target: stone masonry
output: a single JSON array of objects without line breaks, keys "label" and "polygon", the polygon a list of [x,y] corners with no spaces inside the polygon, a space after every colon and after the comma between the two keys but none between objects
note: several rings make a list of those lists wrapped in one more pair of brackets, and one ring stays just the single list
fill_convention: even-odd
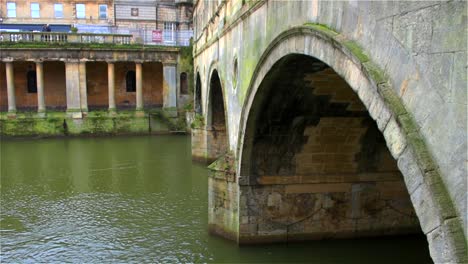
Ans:
[{"label": "stone masonry", "polygon": [[[314,1],[197,1],[194,7],[194,61],[195,75],[200,77],[201,99],[194,104],[200,106],[204,120],[208,120],[210,113],[210,78],[215,71],[219,74],[224,100],[228,150],[233,157],[235,178],[232,182],[219,180],[211,190],[218,197],[225,197],[224,203],[210,203],[210,225],[216,225],[217,233],[242,243],[247,241],[262,242],[309,238],[362,236],[415,231],[415,219],[409,205],[410,200],[422,231],[428,239],[431,256],[436,263],[467,263],[466,228],[467,224],[466,141],[466,22],[466,1],[427,1],[423,2],[393,1]],[[345,138],[336,134],[331,142],[320,134],[327,129],[321,127],[327,118],[365,118],[365,114],[343,114],[353,109],[365,113],[375,122],[373,126],[387,146],[388,152],[378,160],[379,166],[365,166],[378,161],[373,159],[359,164],[360,155],[375,153],[361,145],[360,149],[342,149]],[[307,81],[313,82],[302,69],[322,72],[322,62],[338,74],[334,84],[320,87],[318,78],[313,91],[300,96]],[[348,125],[339,132],[330,130],[322,133],[342,133],[354,137],[373,138],[366,136],[371,126],[365,132]],[[372,170],[372,174],[344,177],[331,175],[344,170]],[[325,146],[324,153],[314,153],[318,145]],[[288,74],[282,78],[273,78],[280,70]],[[262,113],[273,118],[270,123],[263,121]],[[349,96],[351,90],[359,98],[360,104]],[[284,104],[265,104],[273,100],[283,100]],[[260,159],[262,149],[272,157]],[[386,167],[386,172],[376,172],[380,165]],[[307,65],[305,57],[318,60]],[[296,87],[288,93],[286,88],[282,93],[281,87]],[[349,90],[338,88],[346,81]],[[353,156],[356,165],[347,165]],[[279,141],[284,148],[272,147]],[[293,60],[292,55],[306,56]],[[268,131],[274,132],[273,136],[266,137]]]}]

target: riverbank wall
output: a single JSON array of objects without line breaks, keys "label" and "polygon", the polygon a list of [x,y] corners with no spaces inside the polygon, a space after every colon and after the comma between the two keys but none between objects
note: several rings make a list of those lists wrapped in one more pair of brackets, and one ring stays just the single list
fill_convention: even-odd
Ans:
[{"label": "riverbank wall", "polygon": [[187,126],[185,120],[185,114],[165,109],[159,109],[148,111],[120,111],[116,112],[100,111],[93,111],[89,113],[81,118],[74,118],[65,112],[46,112],[48,114],[28,112],[18,113],[14,116],[4,112],[0,113],[0,136],[5,137],[31,137],[35,136],[44,137],[69,136],[81,136],[116,135],[149,134],[187,133]]}]

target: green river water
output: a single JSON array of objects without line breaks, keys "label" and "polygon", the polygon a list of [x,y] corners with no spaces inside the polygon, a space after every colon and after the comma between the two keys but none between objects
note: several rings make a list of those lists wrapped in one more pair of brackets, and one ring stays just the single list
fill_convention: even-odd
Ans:
[{"label": "green river water", "polygon": [[207,231],[207,171],[204,166],[191,162],[190,138],[185,136],[142,136],[137,137],[78,138],[11,140],[1,140],[1,184],[0,217],[1,263],[73,262],[86,263],[130,263],[157,262],[174,263],[199,262],[298,263],[431,263],[425,237],[408,237],[310,242],[242,247],[221,238],[210,236]]}]

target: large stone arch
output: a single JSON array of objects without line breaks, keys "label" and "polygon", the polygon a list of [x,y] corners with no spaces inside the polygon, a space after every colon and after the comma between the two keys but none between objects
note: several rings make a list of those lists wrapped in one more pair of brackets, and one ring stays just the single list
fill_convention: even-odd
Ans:
[{"label": "large stone arch", "polygon": [[238,157],[237,170],[239,185],[250,185],[249,175],[244,162],[250,158],[244,148],[248,148],[252,140],[249,136],[248,118],[251,111],[261,82],[274,64],[282,58],[290,54],[303,54],[317,59],[327,64],[344,79],[359,97],[385,138],[388,147],[393,157],[397,160],[399,168],[403,176],[422,229],[428,240],[431,256],[436,263],[461,262],[466,262],[466,240],[461,220],[457,213],[440,174],[438,167],[427,148],[424,138],[418,131],[418,127],[397,94],[392,88],[389,80],[384,73],[366,55],[359,46],[323,26],[313,25],[293,28],[279,35],[269,46],[260,58],[250,83],[241,116],[237,153]]}]

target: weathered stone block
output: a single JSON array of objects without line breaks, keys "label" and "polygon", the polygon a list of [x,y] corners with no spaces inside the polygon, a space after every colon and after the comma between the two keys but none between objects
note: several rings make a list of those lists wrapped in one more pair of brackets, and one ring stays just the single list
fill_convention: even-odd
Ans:
[{"label": "weathered stone block", "polygon": [[388,123],[383,133],[386,140],[387,145],[393,157],[396,159],[398,158],[406,146],[406,137],[404,133],[397,123],[394,118],[391,118]]}]

